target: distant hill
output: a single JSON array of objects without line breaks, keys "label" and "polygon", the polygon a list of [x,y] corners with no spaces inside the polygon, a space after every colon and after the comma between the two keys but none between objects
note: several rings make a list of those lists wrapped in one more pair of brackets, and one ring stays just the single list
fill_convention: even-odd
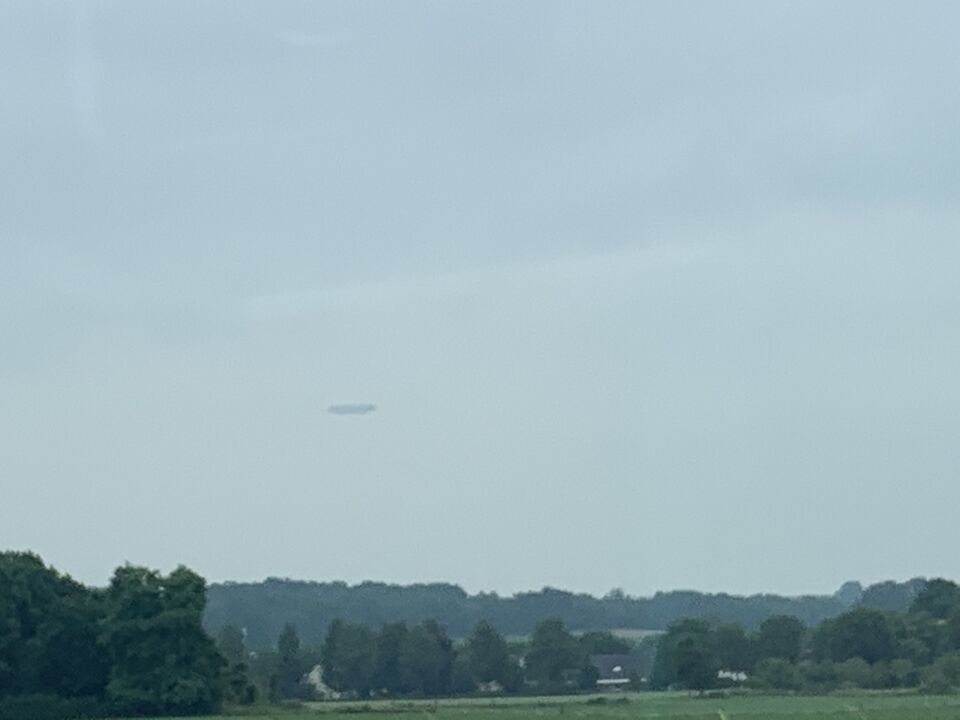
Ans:
[{"label": "distant hill", "polygon": [[634,598],[615,592],[601,598],[551,588],[504,597],[491,593],[470,594],[453,584],[418,584],[402,586],[371,582],[350,586],[342,582],[310,582],[272,578],[259,583],[227,583],[210,585],[204,623],[211,633],[229,623],[246,629],[249,649],[262,650],[273,646],[285,622],[294,623],[305,645],[321,643],[330,622],[337,618],[374,625],[394,621],[419,622],[425,619],[437,619],[453,637],[465,637],[476,622],[487,618],[505,635],[527,635],[540,620],[557,616],[572,630],[603,629],[663,630],[673,621],[687,616],[741,624],[748,629],[756,628],[767,617],[778,614],[793,614],[810,626],[858,604],[885,610],[904,611],[925,582],[920,578],[903,583],[886,582],[863,589],[858,583],[846,583],[835,595],[790,597],[766,594],[745,596],[684,591],[662,592],[648,598]]}]

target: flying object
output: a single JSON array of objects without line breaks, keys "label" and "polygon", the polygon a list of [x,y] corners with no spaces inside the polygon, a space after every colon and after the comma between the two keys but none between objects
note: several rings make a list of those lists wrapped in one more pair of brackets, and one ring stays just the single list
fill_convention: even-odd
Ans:
[{"label": "flying object", "polygon": [[359,415],[368,414],[376,411],[376,405],[369,403],[354,403],[352,404],[338,404],[330,405],[327,409],[327,413],[338,415]]}]

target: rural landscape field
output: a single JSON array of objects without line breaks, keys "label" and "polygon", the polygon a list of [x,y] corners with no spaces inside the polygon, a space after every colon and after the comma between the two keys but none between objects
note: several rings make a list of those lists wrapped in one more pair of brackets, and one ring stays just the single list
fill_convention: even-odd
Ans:
[{"label": "rural landscape field", "polygon": [[0,720],[960,720],[960,0],[0,0]]},{"label": "rural landscape field", "polygon": [[960,696],[873,694],[862,693],[824,697],[744,695],[698,697],[685,693],[628,693],[620,695],[579,696],[566,698],[545,697],[493,700],[488,699],[358,703],[354,702],[317,704],[300,711],[277,711],[249,716],[265,720],[627,720],[737,720],[955,720],[960,717]]}]

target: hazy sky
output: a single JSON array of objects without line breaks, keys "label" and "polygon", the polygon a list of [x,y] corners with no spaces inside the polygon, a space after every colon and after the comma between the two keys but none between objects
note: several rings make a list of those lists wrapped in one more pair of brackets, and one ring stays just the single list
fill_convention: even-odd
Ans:
[{"label": "hazy sky", "polygon": [[167,569],[182,561],[214,580],[286,576],[314,579],[459,582],[472,591],[561,587],[598,593],[617,585],[634,594],[681,587],[728,591],[831,592],[843,581],[959,574],[960,460],[960,5],[954,2],[381,2],[7,2],[0,17],[0,547],[30,549],[82,580],[100,583],[124,560]]}]

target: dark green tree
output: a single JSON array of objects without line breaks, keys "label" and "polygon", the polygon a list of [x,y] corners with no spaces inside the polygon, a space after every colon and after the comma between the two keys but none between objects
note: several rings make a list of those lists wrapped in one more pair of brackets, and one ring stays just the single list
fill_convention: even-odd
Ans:
[{"label": "dark green tree", "polygon": [[406,687],[400,658],[401,650],[408,634],[408,629],[406,623],[391,623],[383,626],[375,639],[375,666],[373,674],[372,685],[376,690],[385,692],[389,695],[404,695],[410,690]]},{"label": "dark green tree", "polygon": [[769,658],[783,658],[794,664],[799,658],[806,629],[804,625],[797,617],[785,615],[776,615],[767,619],[761,624],[754,643],[757,661]]},{"label": "dark green tree", "polygon": [[741,626],[733,624],[722,624],[715,627],[712,631],[714,644],[717,656],[717,663],[722,670],[737,671],[748,671],[752,666],[752,644],[745,631]]},{"label": "dark green tree", "polygon": [[757,664],[750,679],[752,685],[759,688],[786,691],[796,691],[802,687],[804,680],[802,673],[796,664],[785,658],[778,656],[770,656],[760,660]]},{"label": "dark green tree", "polygon": [[946,619],[955,609],[960,608],[960,587],[954,582],[938,578],[929,580],[913,602],[910,609],[912,613],[926,612],[938,620]]},{"label": "dark green tree", "polygon": [[480,621],[474,628],[467,640],[465,648],[470,670],[475,683],[488,683],[495,682],[505,687],[511,671],[511,660],[508,646],[502,635],[487,621]]},{"label": "dark green tree", "polygon": [[274,699],[297,698],[303,698],[307,688],[300,682],[307,669],[301,657],[300,640],[295,625],[286,622],[277,641],[277,658],[276,669],[270,680],[270,691]]},{"label": "dark green tree", "polygon": [[842,662],[852,658],[860,658],[869,663],[892,659],[896,656],[898,649],[895,624],[889,616],[882,612],[865,608],[856,608],[828,621],[824,621],[816,630],[813,637],[813,647],[816,658]]},{"label": "dark green tree", "polygon": [[688,634],[678,639],[675,648],[673,658],[676,680],[686,689],[702,691],[714,687],[717,681],[717,674],[719,669],[710,635]]},{"label": "dark green tree", "polygon": [[586,656],[602,654],[619,655],[630,653],[631,646],[629,642],[616,636],[611,631],[599,630],[584,632],[578,639],[582,654]]},{"label": "dark green tree", "polygon": [[446,694],[450,691],[455,655],[452,642],[439,624],[432,620],[427,620],[421,624],[411,627],[400,649],[400,664],[405,686],[414,694],[422,696],[437,696]]},{"label": "dark green tree", "polygon": [[858,603],[860,606],[886,612],[906,613],[926,582],[919,579],[915,579],[902,583],[891,581],[885,581],[872,585],[864,591]]},{"label": "dark green tree", "polygon": [[217,647],[227,664],[225,671],[225,699],[232,703],[239,704],[251,704],[255,699],[257,694],[255,685],[250,681],[243,631],[235,625],[227,624],[222,627],[217,637]]},{"label": "dark green tree", "polygon": [[[684,619],[670,624],[666,633],[659,638],[651,677],[651,686],[655,689],[666,689],[686,682],[677,674],[681,662],[678,657],[680,642],[689,638],[692,642],[686,644],[685,652],[689,653],[697,648],[709,648],[715,664],[720,665],[713,650],[714,646],[711,625],[705,621],[697,619]],[[684,662],[689,662],[689,658],[685,658]]]},{"label": "dark green tree", "polygon": [[582,665],[579,647],[576,640],[565,628],[559,619],[550,619],[537,624],[531,639],[529,651],[526,656],[526,669],[529,678],[542,686],[556,686],[562,683],[567,673],[578,671]]},{"label": "dark green tree", "polygon": [[45,694],[66,697],[103,696],[107,684],[109,668],[98,638],[98,627],[104,614],[103,593],[89,589],[47,567],[39,557],[30,553],[0,552],[0,697],[15,694]]},{"label": "dark green tree", "polygon": [[341,692],[353,693],[360,697],[368,697],[372,688],[377,652],[374,634],[368,626],[335,620],[330,626],[322,650],[324,682],[332,688]]},{"label": "dark green tree", "polygon": [[219,650],[228,663],[232,665],[245,662],[246,658],[246,654],[244,636],[242,630],[236,626],[231,624],[227,624],[222,627],[217,637],[217,646]]},{"label": "dark green tree", "polygon": [[225,662],[200,624],[205,602],[205,581],[182,565],[166,577],[147,569],[128,565],[117,569],[107,590],[103,640],[111,665],[108,693],[111,699],[135,714],[203,714],[213,712],[219,707],[223,693],[223,673]]}]

